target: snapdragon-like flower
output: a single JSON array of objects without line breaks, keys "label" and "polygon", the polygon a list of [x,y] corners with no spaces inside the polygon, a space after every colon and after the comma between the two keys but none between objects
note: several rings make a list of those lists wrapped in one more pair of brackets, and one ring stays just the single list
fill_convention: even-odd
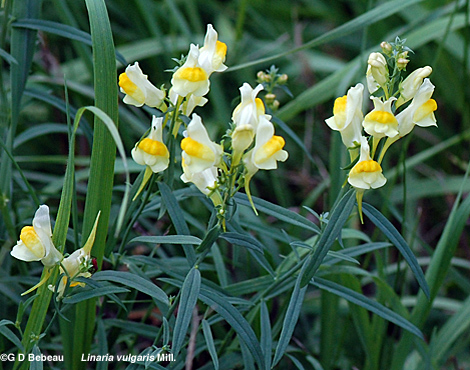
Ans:
[{"label": "snapdragon-like flower", "polygon": [[151,130],[148,136],[140,141],[131,151],[132,159],[139,164],[148,166],[154,173],[157,173],[163,171],[168,167],[169,161],[169,152],[162,140],[162,125],[163,117],[157,117],[153,116]]},{"label": "snapdragon-like flower", "polygon": [[435,100],[431,99],[435,86],[426,78],[422,84],[408,107],[397,115],[397,119],[399,123],[398,129],[400,138],[411,132],[415,125],[422,127],[437,126],[436,119],[433,112],[437,109],[437,104]]},{"label": "snapdragon-like flower", "polygon": [[190,94],[192,94],[197,97],[205,96],[209,90],[210,84],[209,75],[202,66],[198,63],[199,54],[199,50],[198,46],[191,44],[189,53],[185,62],[173,75],[171,82],[174,92],[180,96],[185,97]]},{"label": "snapdragon-like flower", "polygon": [[27,262],[34,261],[41,261],[45,267],[51,267],[60,262],[63,258],[62,254],[55,248],[51,238],[52,234],[49,213],[49,209],[47,205],[41,205],[36,212],[31,226],[26,226],[21,229],[20,239],[10,252],[13,257]]},{"label": "snapdragon-like flower", "polygon": [[226,44],[218,40],[218,35],[217,33],[211,24],[208,24],[203,47],[199,49],[199,56],[198,61],[201,67],[205,70],[208,75],[212,74],[214,72],[222,72],[228,68],[223,64],[225,60],[226,56],[227,48]]},{"label": "snapdragon-like flower", "polygon": [[241,101],[238,105],[234,110],[232,114],[232,120],[236,126],[243,126],[247,125],[252,127],[256,130],[259,121],[259,117],[265,115],[265,108],[263,103],[261,99],[257,98],[257,94],[264,89],[262,84],[257,85],[254,90],[248,83],[245,83],[239,88],[241,96]]},{"label": "snapdragon-like flower", "polygon": [[208,133],[202,122],[201,118],[197,114],[193,113],[191,122],[189,124],[186,131],[183,133],[184,138],[181,142],[182,154],[185,164],[191,173],[199,173],[212,166],[216,166],[220,163],[223,151],[221,145],[217,144],[210,140]]},{"label": "snapdragon-like flower", "polygon": [[265,108],[261,99],[257,98],[257,94],[263,89],[263,85],[259,84],[254,90],[248,83],[244,83],[240,88],[241,100],[240,104],[235,108],[232,114],[232,120],[235,125],[232,135],[232,145],[235,161],[237,163],[243,153],[251,144],[254,138],[259,121],[261,116],[266,116],[269,120],[270,116],[265,115]]},{"label": "snapdragon-like flower", "polygon": [[[374,81],[381,87],[385,86],[388,79],[389,75],[386,58],[380,53],[376,52],[370,54],[368,60],[368,68],[366,74],[367,76],[371,76],[368,81],[369,90],[374,90],[369,92],[372,93],[378,89],[377,86],[370,82]],[[372,76],[372,80],[370,80]]]},{"label": "snapdragon-like flower", "polygon": [[349,148],[353,147],[357,144],[359,144],[362,136],[362,124],[363,116],[362,112],[363,92],[364,86],[359,83],[354,87],[350,88],[345,96],[337,98],[335,101],[333,111],[334,115],[325,121],[330,128],[340,132],[344,145]]},{"label": "snapdragon-like flower", "polygon": [[119,84],[121,92],[126,94],[123,100],[124,103],[140,107],[145,104],[151,107],[159,108],[164,98],[164,92],[160,90],[148,81],[148,76],[143,73],[139,66],[138,62],[135,62],[133,66],[129,65],[124,72],[119,77]]},{"label": "snapdragon-like flower", "polygon": [[370,150],[368,142],[366,138],[362,136],[361,141],[360,158],[354,167],[351,170],[348,177],[348,181],[356,190],[356,197],[360,219],[363,223],[362,206],[362,199],[365,191],[372,188],[375,189],[384,185],[387,181],[382,173],[382,169],[379,163],[372,159],[370,155]]},{"label": "snapdragon-like flower", "polygon": [[251,179],[260,169],[267,170],[276,169],[278,160],[284,162],[288,157],[288,152],[283,149],[285,142],[284,138],[280,136],[274,135],[274,126],[268,119],[269,116],[265,115],[260,115],[256,134],[255,145],[253,149],[246,153],[243,158],[243,162],[245,166],[245,190],[249,200],[255,213],[258,214],[252,201],[250,189],[250,183]]},{"label": "snapdragon-like flower", "polygon": [[191,172],[190,168],[186,164],[183,157],[182,163],[183,173],[181,176],[181,180],[185,183],[191,182],[204,194],[209,197],[213,202],[215,206],[221,205],[223,202],[219,192],[216,190],[218,173],[217,167],[213,166],[199,172]]},{"label": "snapdragon-like flower", "polygon": [[348,181],[351,185],[357,189],[366,190],[372,188],[378,188],[384,185],[387,181],[382,173],[382,169],[378,162],[375,161],[371,158],[369,145],[366,138],[362,136],[361,141],[361,145],[359,161],[356,164],[351,170],[349,174]]},{"label": "snapdragon-like flower", "polygon": [[364,117],[363,126],[365,131],[369,134],[378,139],[386,136],[389,137],[395,137],[398,133],[398,122],[391,109],[391,104],[397,99],[393,97],[384,102],[380,98],[371,96],[374,104],[374,109]]},{"label": "snapdragon-like flower", "polygon": [[395,105],[397,108],[408,101],[412,99],[416,94],[421,86],[423,82],[424,78],[428,77],[432,72],[432,68],[429,66],[417,69],[410,74],[400,85],[401,92],[399,97]]},{"label": "snapdragon-like flower", "polygon": [[[190,115],[197,106],[204,106],[208,102],[208,98],[196,96],[192,94],[189,94],[179,108],[180,112],[185,115],[189,117]],[[169,97],[171,102],[176,106],[178,99],[179,95],[175,92],[174,92],[173,88],[170,88],[169,93]]]},{"label": "snapdragon-like flower", "polygon": [[[85,284],[81,282],[74,282],[73,280],[77,277],[82,277],[89,278],[92,274],[88,271],[92,267],[90,254],[93,246],[96,234],[96,231],[100,215],[100,211],[96,218],[93,228],[84,246],[74,252],[62,261],[60,269],[60,273],[63,275],[59,283],[57,300],[63,296],[69,277],[71,280],[70,287],[80,286],[84,286]],[[49,286],[49,289],[54,290],[53,286]]]}]

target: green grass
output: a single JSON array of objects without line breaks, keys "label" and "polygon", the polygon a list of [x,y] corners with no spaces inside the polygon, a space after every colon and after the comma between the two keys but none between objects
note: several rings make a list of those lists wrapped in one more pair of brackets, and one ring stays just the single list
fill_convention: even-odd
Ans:
[{"label": "green grass", "polygon": [[[160,1],[88,0],[84,2],[55,0],[5,0],[0,11],[0,211],[0,297],[0,353],[29,352],[65,356],[65,362],[53,363],[54,368],[71,370],[95,368],[80,360],[81,354],[152,355],[176,351],[175,362],[154,362],[151,369],[313,369],[414,370],[466,368],[470,366],[468,228],[470,211],[468,169],[470,48],[470,1],[328,1],[320,0],[278,1]],[[224,230],[209,198],[181,181],[179,135],[174,139],[172,171],[154,175],[135,202],[131,202],[143,178],[143,168],[131,160],[130,151],[146,131],[156,108],[137,108],[124,104],[116,82],[126,66],[137,61],[152,83],[169,88],[174,59],[187,54],[190,42],[202,46],[207,22],[212,24],[228,47],[225,73],[213,73],[207,106],[196,108],[212,138],[218,142],[231,123],[232,111],[239,102],[239,88],[245,81],[255,87],[257,73],[275,65],[288,76],[287,90],[274,90],[281,107],[272,113],[277,135],[284,136],[289,157],[276,171],[259,171],[251,182],[252,200],[260,216],[255,215],[243,190],[230,200]],[[332,115],[334,99],[365,78],[368,54],[399,35],[413,51],[407,71],[431,65],[438,128],[418,128],[390,148],[382,165],[388,184],[364,195],[364,224],[360,224],[352,193],[347,193],[347,154],[338,135],[323,122]],[[43,265],[15,260],[9,253],[40,203],[50,205],[55,245],[68,254],[83,246],[99,210],[101,215],[93,251],[98,270],[84,287],[71,288],[60,302],[46,284],[27,296],[20,295],[39,281]],[[96,368],[134,369],[145,366],[115,361],[97,363]],[[49,283],[54,285],[59,271],[56,267]],[[2,362],[0,369],[14,368],[14,363]]]}]

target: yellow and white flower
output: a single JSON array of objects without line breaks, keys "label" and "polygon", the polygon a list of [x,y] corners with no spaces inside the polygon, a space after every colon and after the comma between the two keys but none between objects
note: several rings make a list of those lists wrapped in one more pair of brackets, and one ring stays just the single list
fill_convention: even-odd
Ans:
[{"label": "yellow and white flower", "polygon": [[280,136],[274,135],[274,125],[267,119],[265,115],[260,116],[256,134],[255,144],[254,148],[244,155],[244,162],[249,174],[253,173],[260,169],[265,170],[277,169],[277,162],[280,161],[284,162],[288,157],[288,152],[283,149],[285,142],[284,138]]},{"label": "yellow and white flower", "polygon": [[371,94],[377,90],[378,90],[379,86],[383,88],[385,86],[389,76],[386,58],[380,53],[376,52],[370,54],[368,60],[368,68],[366,73],[368,86],[369,90]]},{"label": "yellow and white flower", "polygon": [[417,69],[410,74],[400,85],[401,92],[396,104],[395,104],[397,108],[410,100],[415,96],[421,86],[423,82],[424,78],[428,77],[432,72],[432,68],[429,66]]},{"label": "yellow and white flower", "polygon": [[222,72],[228,68],[223,64],[225,60],[226,56],[227,48],[226,44],[218,40],[218,35],[217,33],[211,24],[208,24],[203,47],[199,49],[199,56],[198,61],[200,66],[205,70],[208,75],[212,74],[214,72]]},{"label": "yellow and white flower", "polygon": [[343,142],[346,147],[351,148],[360,143],[362,135],[362,125],[363,115],[362,111],[363,95],[364,86],[359,83],[354,87],[350,88],[345,96],[337,98],[335,101],[333,111],[334,116],[325,120],[328,126],[332,129],[340,132]]},{"label": "yellow and white flower", "polygon": [[205,96],[209,90],[210,85],[209,74],[201,66],[198,61],[199,55],[199,50],[198,46],[191,44],[189,53],[185,62],[173,75],[171,82],[174,92],[180,96],[185,97],[190,94],[192,94],[197,97]]},{"label": "yellow and white flower", "polygon": [[397,99],[393,97],[384,102],[380,98],[371,96],[374,104],[374,109],[364,117],[363,126],[365,131],[369,134],[378,139],[386,136],[391,138],[398,135],[398,122],[391,109],[391,104]]},{"label": "yellow and white flower", "polygon": [[[181,105],[179,109],[181,113],[189,117],[190,115],[197,106],[204,106],[208,102],[208,98],[196,96],[193,94],[189,94]],[[169,97],[171,102],[176,106],[178,99],[179,95],[175,92],[174,92],[173,88],[170,88],[169,93]]]},{"label": "yellow and white flower", "polygon": [[263,103],[261,99],[257,98],[257,94],[265,88],[260,84],[253,89],[248,83],[245,83],[239,88],[241,96],[241,102],[234,110],[232,114],[232,120],[237,127],[246,125],[252,127],[256,130],[259,121],[259,117],[265,115],[265,108]]},{"label": "yellow and white flower", "polygon": [[366,190],[372,188],[374,189],[383,186],[387,181],[382,173],[382,169],[379,163],[375,161],[371,158],[369,145],[366,138],[362,136],[361,141],[361,145],[359,161],[356,164],[351,170],[348,177],[348,182],[357,189],[362,190]]},{"label": "yellow and white flower", "polygon": [[143,73],[139,66],[138,62],[135,62],[133,66],[129,65],[126,69],[124,73],[120,74],[119,79],[120,91],[127,95],[123,98],[124,103],[139,107],[145,104],[151,107],[159,108],[165,96],[164,92],[156,87],[148,81],[148,76]]},{"label": "yellow and white flower", "polygon": [[162,125],[163,117],[158,117],[153,116],[151,130],[148,136],[136,144],[133,150],[132,148],[131,154],[134,161],[141,165],[146,165],[155,173],[162,172],[168,167],[169,161],[169,152],[162,140]]},{"label": "yellow and white flower", "polygon": [[[80,286],[84,286],[84,283],[73,281],[76,277],[83,277],[88,278],[92,275],[89,271],[91,264],[91,251],[95,240],[96,230],[100,215],[100,211],[97,216],[92,230],[84,246],[74,252],[62,261],[60,269],[60,273],[63,275],[59,283],[58,290],[58,294],[57,298],[59,299],[63,296],[69,277],[71,280],[70,287]],[[52,286],[49,286],[49,289],[54,290]]]},{"label": "yellow and white flower", "polygon": [[397,115],[397,119],[399,123],[398,129],[400,138],[411,132],[415,125],[422,127],[437,126],[436,119],[434,113],[437,108],[437,104],[435,100],[431,99],[435,86],[426,78],[422,84],[408,107]]},{"label": "yellow and white flower", "polygon": [[183,159],[182,162],[183,173],[181,176],[181,180],[185,183],[191,182],[204,194],[209,197],[213,202],[215,206],[219,205],[223,203],[222,199],[218,191],[216,190],[218,173],[217,167],[213,166],[206,169],[200,172],[192,172]]},{"label": "yellow and white flower", "polygon": [[45,267],[51,267],[59,263],[63,258],[62,254],[56,249],[52,241],[52,233],[49,213],[49,209],[47,205],[41,205],[36,212],[32,222],[32,226],[26,226],[21,229],[20,239],[10,252],[13,257],[27,262],[34,261],[41,261]]},{"label": "yellow and white flower", "polygon": [[201,118],[197,114],[193,113],[191,122],[189,124],[186,131],[183,134],[185,138],[181,141],[182,157],[188,169],[191,173],[199,173],[211,167],[216,166],[220,163],[223,151],[221,145],[217,144],[210,140],[208,133],[202,122]]}]

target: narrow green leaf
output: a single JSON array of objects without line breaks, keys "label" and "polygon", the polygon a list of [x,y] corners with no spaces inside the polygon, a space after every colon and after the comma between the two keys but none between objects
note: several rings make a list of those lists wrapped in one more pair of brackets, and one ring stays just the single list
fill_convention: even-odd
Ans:
[{"label": "narrow green leaf", "polygon": [[206,319],[202,320],[202,327],[204,336],[208,351],[212,359],[213,365],[215,370],[219,370],[219,360],[217,354],[217,352],[213,338],[213,336],[211,330],[210,325]]},{"label": "narrow green leaf", "polygon": [[165,235],[161,236],[140,236],[133,239],[128,242],[131,243],[137,242],[141,243],[158,244],[187,244],[198,245],[201,243],[201,239],[197,237],[189,235]]},{"label": "narrow green leaf", "polygon": [[296,281],[283,323],[282,329],[276,349],[274,357],[272,367],[276,366],[283,356],[291,339],[293,333],[299,317],[301,308],[307,288],[307,286],[301,287],[302,274],[299,274]]},{"label": "narrow green leaf", "polygon": [[150,281],[130,272],[118,271],[101,271],[94,274],[91,279],[99,281],[107,281],[119,283],[137,290],[148,295],[162,303],[169,306],[169,301],[167,296],[163,290],[154,284]]},{"label": "narrow green leaf", "polygon": [[264,354],[262,349],[251,326],[238,310],[227,300],[227,298],[216,293],[208,294],[201,289],[200,299],[221,315],[226,321],[235,331],[239,337],[245,344],[258,364],[260,368],[265,368],[264,359]]},{"label": "narrow green leaf", "polygon": [[265,369],[267,370],[271,369],[272,341],[272,332],[269,314],[265,299],[260,302],[260,325],[261,329],[260,342],[261,346],[265,351]]},{"label": "narrow green leaf", "polygon": [[[392,244],[385,242],[375,242],[371,243],[367,243],[357,246],[344,249],[339,252],[336,252],[344,256],[352,257],[356,257],[375,250],[378,250],[390,247]],[[324,260],[324,264],[331,265],[339,262],[341,259],[336,257],[332,254],[326,256]]]},{"label": "narrow green leaf", "polygon": [[[81,42],[87,45],[92,46],[92,42],[91,35],[88,33],[71,26],[61,23],[47,20],[39,19],[33,19],[25,18],[23,19],[19,19],[12,23],[12,27],[23,28],[33,30],[38,30],[49,33],[57,35],[62,37]],[[127,63],[124,57],[120,53],[116,52],[116,59],[125,66]]]},{"label": "narrow green leaf", "polygon": [[198,268],[192,268],[189,272],[184,281],[181,290],[180,302],[173,333],[172,346],[172,352],[174,356],[178,355],[183,344],[192,316],[194,308],[197,302],[201,285],[201,275]]},{"label": "narrow green leaf", "polygon": [[103,286],[98,288],[88,289],[85,291],[81,291],[65,298],[64,298],[63,302],[66,304],[74,304],[92,298],[104,296],[113,293],[120,293],[129,292],[129,290],[124,288],[110,285],[112,286]]},{"label": "narrow green leaf", "polygon": [[455,341],[462,335],[467,332],[470,325],[470,298],[467,298],[460,309],[453,315],[449,319],[438,332],[437,336],[434,337],[430,345],[435,349],[432,354],[433,361],[434,363],[443,364],[447,358],[446,353],[451,347],[455,345]]},{"label": "narrow green leaf", "polygon": [[88,33],[80,30],[68,25],[52,21],[45,20],[41,19],[34,19],[24,18],[16,20],[12,23],[12,27],[29,29],[34,30],[39,30],[57,35],[63,37],[74,40],[79,41],[86,44],[90,46],[92,45],[91,35]]},{"label": "narrow green leaf", "polygon": [[340,236],[342,228],[349,217],[355,204],[355,193],[354,189],[350,189],[340,200],[333,210],[326,226],[320,236],[314,253],[310,254],[305,263],[305,271],[302,275],[301,283],[301,287],[305,287],[310,281],[322,263],[329,249],[336,239]]},{"label": "narrow green leaf", "polygon": [[312,284],[319,288],[327,291],[345,299],[348,301],[358,305],[397,325],[415,335],[421,339],[425,338],[418,328],[407,320],[398,314],[377,302],[370,299],[363,295],[341,285],[321,278],[316,277]]},{"label": "narrow green leaf", "polygon": [[[103,321],[100,317],[97,322],[97,338],[98,354],[104,356],[109,353],[107,334],[105,326]],[[108,368],[109,362],[107,361],[98,361],[96,366],[96,370],[107,370]]]},{"label": "narrow green leaf", "polygon": [[263,250],[264,248],[262,244],[257,240],[251,236],[247,234],[242,234],[235,232],[226,232],[222,234],[219,237],[225,240],[232,244],[248,248],[263,255]]},{"label": "narrow green leaf", "polygon": [[197,249],[198,252],[202,252],[212,247],[219,237],[221,233],[221,228],[219,224],[217,224],[209,230],[204,237]]},{"label": "narrow green leaf", "polygon": [[[190,235],[189,229],[187,225],[182,211],[179,206],[177,201],[174,195],[168,186],[168,185],[162,182],[159,182],[158,185],[162,196],[162,200],[165,205],[167,209],[174,226],[177,233],[181,235]],[[193,266],[196,261],[196,255],[193,247],[187,244],[183,244],[183,249],[185,253],[189,265]]]},{"label": "narrow green leaf", "polygon": [[[294,212],[269,202],[256,197],[252,197],[255,205],[258,211],[263,212],[287,223],[301,227],[307,229],[316,233],[320,233],[319,227],[306,218]],[[237,193],[234,197],[238,204],[244,205],[251,208],[251,205],[246,195],[247,194]]]},{"label": "narrow green leaf", "polygon": [[[35,344],[33,348],[32,353],[33,354],[35,358],[33,361],[29,361],[30,365],[30,370],[43,370],[43,362],[44,361],[40,360],[42,354],[40,351],[39,347]],[[38,360],[35,359],[37,358]]]},{"label": "narrow green leaf", "polygon": [[18,64],[18,63],[14,57],[13,57],[7,52],[4,49],[0,48],[0,57],[4,59],[4,60],[10,64]]},{"label": "narrow green leaf", "polygon": [[0,322],[0,334],[1,334],[10,341],[19,349],[24,352],[24,348],[21,342],[17,336],[5,325],[10,324],[14,325],[13,323],[6,320],[2,320],[2,322]]},{"label": "narrow green leaf", "polygon": [[397,248],[406,260],[419,284],[421,288],[428,298],[430,297],[429,287],[424,276],[423,272],[410,248],[404,239],[388,219],[387,219],[376,209],[367,203],[363,203],[363,212],[387,237]]}]

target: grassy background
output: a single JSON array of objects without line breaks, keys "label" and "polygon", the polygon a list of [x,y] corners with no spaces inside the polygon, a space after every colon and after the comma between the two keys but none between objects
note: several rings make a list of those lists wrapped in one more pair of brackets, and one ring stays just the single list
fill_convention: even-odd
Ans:
[{"label": "grassy background", "polygon": [[[253,194],[311,218],[304,205],[320,213],[330,210],[347,174],[339,169],[346,161],[337,137],[323,122],[331,115],[334,98],[344,94],[348,87],[364,80],[368,52],[378,50],[381,41],[393,41],[396,35],[408,39],[408,45],[416,52],[410,58],[409,71],[429,64],[434,69],[430,79],[436,86],[438,128],[416,128],[411,136],[391,147],[383,166],[389,183],[380,190],[366,193],[365,200],[380,209],[404,235],[425,270],[430,263],[445,273],[434,286],[437,295],[427,313],[415,308],[414,315],[427,340],[419,346],[396,328],[372,318],[369,330],[360,333],[358,321],[365,314],[314,289],[308,290],[289,352],[295,359],[283,359],[279,368],[293,368],[299,360],[305,368],[319,369],[318,360],[324,369],[377,368],[399,368],[400,360],[393,353],[393,348],[416,348],[406,365],[410,368],[465,368],[469,366],[470,257],[467,203],[451,213],[456,200],[466,199],[470,183],[464,176],[469,160],[470,112],[469,1],[421,1],[405,7],[406,1],[391,2],[400,11],[360,18],[383,3],[372,1],[201,1],[106,0],[118,60],[117,71],[122,73],[126,63],[138,62],[155,85],[168,84],[175,63],[171,60],[187,53],[189,42],[202,44],[206,23],[213,23],[221,40],[228,44],[227,72],[212,77],[208,105],[199,111],[213,138],[225,131],[238,98],[238,88],[245,80],[254,86],[257,72],[275,65],[290,76],[288,86],[294,98],[279,91],[280,109],[276,115],[297,135],[298,143],[280,125],[275,129],[286,138],[290,159],[277,171],[257,174],[252,186]],[[93,75],[89,20],[85,1],[44,0],[22,10],[8,0],[2,10],[0,92],[1,137],[20,167],[9,170],[5,151],[2,155],[2,217],[0,221],[1,265],[0,290],[2,301],[0,317],[14,322],[21,292],[36,281],[41,267],[10,260],[9,251],[23,225],[28,225],[37,205],[23,178],[31,185],[39,202],[57,210],[68,153],[68,121],[80,107],[94,104]],[[395,309],[398,305],[372,282],[377,276],[394,289],[403,308],[420,307],[416,281],[407,269],[400,270],[400,258],[394,248],[360,258],[363,276],[347,270],[336,272],[339,282]],[[257,290],[247,288],[267,274],[250,254],[220,242],[220,254],[215,253],[201,270],[204,276],[238,297],[254,299]],[[247,210],[238,221],[267,247],[269,263],[276,268],[292,250],[280,228],[292,239],[305,241],[311,236],[306,230],[275,221],[269,217],[253,218]],[[93,115],[84,114],[76,144],[76,196],[66,250],[73,252],[82,224],[90,162]],[[159,197],[153,198],[126,238],[119,238],[110,246],[119,260],[150,253],[147,245],[126,244],[131,236],[174,233],[169,217],[159,218]],[[119,103],[119,131],[128,153],[149,125],[151,109],[136,109]],[[110,349],[125,352],[134,345],[137,352],[146,345],[136,324],[129,332],[112,335],[122,323],[113,305],[102,308]],[[201,206],[201,198],[181,195],[184,216],[192,234],[202,238],[210,212]],[[290,296],[279,289],[268,303],[274,336],[279,335]],[[123,193],[124,166],[117,157],[111,215],[117,213]],[[158,327],[144,301],[132,306],[127,320]],[[354,234],[346,245],[357,245],[357,240],[385,240],[367,220],[360,235]],[[179,267],[182,252],[168,245],[152,253]],[[52,352],[60,347],[59,327],[54,325],[49,336],[41,343],[41,350]],[[211,321],[218,348],[224,348],[223,339],[229,329]],[[381,338],[375,349],[360,342],[366,336],[372,341],[373,327]],[[23,72],[8,56],[21,57],[25,64],[32,57],[31,67]],[[168,271],[147,267],[148,277],[168,278]],[[201,368],[211,360],[207,353],[200,355],[193,368]],[[11,350],[12,343],[0,336],[0,351]],[[253,313],[250,321],[259,333],[261,318]],[[142,168],[130,162],[130,171],[134,180]],[[176,294],[175,285],[166,280],[166,294]],[[247,354],[232,360],[247,365]],[[17,11],[21,15],[12,26],[10,22]],[[120,266],[111,257],[106,266]],[[186,188],[176,180],[175,190]],[[442,259],[430,259],[441,251]],[[108,313],[115,321],[105,321]]]}]

